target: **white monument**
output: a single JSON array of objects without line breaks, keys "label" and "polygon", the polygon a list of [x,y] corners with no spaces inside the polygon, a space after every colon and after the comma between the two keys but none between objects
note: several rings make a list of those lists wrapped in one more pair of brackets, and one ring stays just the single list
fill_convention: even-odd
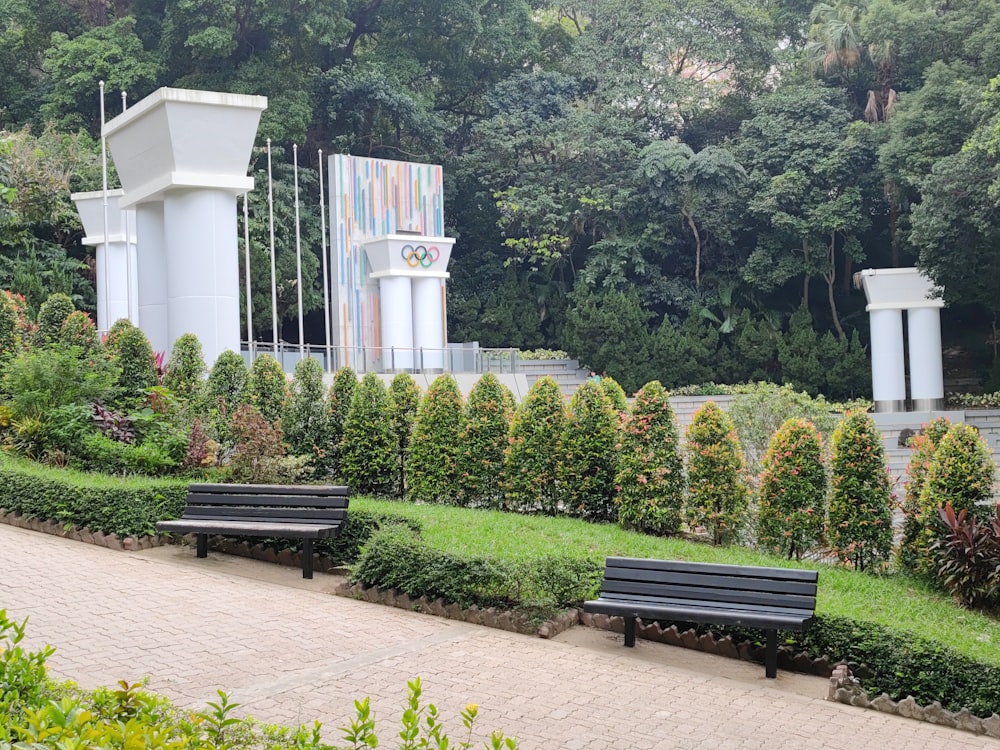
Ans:
[{"label": "white monument", "polygon": [[867,269],[860,272],[860,279],[868,301],[867,310],[870,316],[873,396],[877,412],[901,412],[906,410],[906,377],[903,330],[903,311],[907,312],[910,390],[911,407],[914,411],[927,412],[944,408],[943,368],[940,323],[940,311],[945,302],[934,296],[935,286],[918,268],[896,268],[892,269]]},{"label": "white monument", "polygon": [[125,192],[119,202],[120,208],[136,208],[138,323],[155,351],[169,352],[174,341],[185,333],[194,333],[202,344],[205,361],[209,368],[224,350],[240,351],[237,197],[253,188],[253,178],[246,174],[260,117],[268,102],[265,97],[165,88],[160,89],[105,124],[103,131]]},{"label": "white monument", "polygon": [[105,237],[105,203],[103,191],[75,193],[70,196],[75,203],[81,218],[86,236],[81,241],[86,245],[95,246],[96,264],[97,330],[103,332],[108,331],[114,322],[123,318],[137,324],[136,214],[134,210],[122,210],[119,205],[123,190],[112,190],[107,192],[107,237]]}]

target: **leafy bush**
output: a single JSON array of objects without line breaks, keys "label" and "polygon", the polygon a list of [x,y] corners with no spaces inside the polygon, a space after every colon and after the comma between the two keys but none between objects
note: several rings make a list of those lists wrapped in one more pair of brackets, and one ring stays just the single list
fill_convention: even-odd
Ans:
[{"label": "leafy bush", "polygon": [[394,443],[391,426],[390,402],[387,390],[377,374],[369,372],[364,377],[354,393],[351,406],[343,426],[343,435],[340,447],[340,475],[354,492],[364,494],[390,495],[396,481]]},{"label": "leafy bush", "polygon": [[686,433],[687,475],[688,484],[687,515],[692,524],[704,526],[711,535],[715,545],[731,543],[746,522],[748,491],[744,475],[745,470],[742,450],[732,420],[712,401],[708,401],[695,413]]},{"label": "leafy bush", "polygon": [[99,432],[81,436],[70,457],[69,463],[72,467],[86,471],[94,471],[114,475],[142,474],[148,476],[160,476],[172,474],[181,467],[181,463],[176,456],[177,447],[159,445],[153,441],[147,441],[140,444],[121,442]]},{"label": "leafy bush", "polygon": [[464,404],[461,393],[453,376],[449,374],[442,374],[435,379],[421,400],[414,422],[412,437],[412,447],[405,467],[409,498],[417,501],[450,503],[455,501],[458,489],[458,475],[457,462]]},{"label": "leafy bush", "polygon": [[618,457],[617,453],[619,413],[601,385],[590,380],[579,387],[572,398],[561,442],[562,453],[558,473],[562,506],[568,514],[594,521],[612,521],[616,519],[615,491]]},{"label": "leafy bush", "polygon": [[600,383],[602,388],[611,401],[614,408],[620,414],[628,412],[629,407],[625,391],[615,379],[607,376],[601,378]]},{"label": "leafy bush", "polygon": [[479,379],[470,391],[465,408],[462,431],[459,438],[458,471],[458,502],[466,506],[500,508],[502,501],[502,483],[504,454],[513,414],[512,404],[507,398],[502,385],[494,374],[487,372]]},{"label": "leafy bush", "polygon": [[106,340],[105,348],[112,361],[118,368],[120,373],[117,383],[117,392],[112,405],[125,411],[130,411],[145,402],[146,391],[159,383],[156,360],[148,340],[141,330],[124,318],[113,323]]},{"label": "leafy bush", "polygon": [[903,535],[898,552],[898,561],[904,569],[916,572],[920,569],[919,560],[927,555],[927,550],[920,547],[925,525],[937,523],[935,517],[924,518],[920,511],[920,498],[933,455],[941,438],[946,434],[951,424],[947,418],[942,417],[933,420],[923,426],[920,433],[910,438],[908,444],[912,451],[907,470],[908,479],[903,507],[904,519]]},{"label": "leafy bush", "polygon": [[531,350],[523,350],[518,352],[518,358],[528,360],[552,360],[569,359],[568,353],[562,350],[554,350],[539,348]]},{"label": "leafy bush", "polygon": [[84,356],[92,356],[101,350],[100,340],[94,322],[88,314],[82,311],[73,311],[66,317],[60,332],[58,341],[61,347],[77,347]]},{"label": "leafy bush", "polygon": [[242,404],[237,409],[233,417],[231,426],[235,445],[228,464],[232,481],[240,483],[261,484],[289,483],[296,480],[302,469],[302,462],[285,459],[285,448],[280,424],[271,423],[251,404]]},{"label": "leafy bush", "polygon": [[246,384],[245,401],[255,407],[262,417],[273,425],[279,422],[283,414],[288,392],[287,378],[281,366],[274,357],[265,354],[255,358],[250,367]]},{"label": "leafy bush", "polygon": [[400,498],[405,497],[407,489],[405,468],[409,456],[414,422],[421,396],[421,391],[412,376],[404,372],[394,376],[389,389],[392,419],[392,432],[395,442],[395,459],[398,482],[394,492]]},{"label": "leafy bush", "polygon": [[9,292],[3,291],[0,295],[0,359],[5,359],[13,355],[20,347],[20,338],[18,334],[18,310]]},{"label": "leafy bush", "polygon": [[841,560],[860,570],[880,567],[888,563],[892,550],[892,491],[880,432],[870,415],[860,412],[849,412],[833,433],[831,464],[831,492],[829,504],[829,544]]},{"label": "leafy bush", "polygon": [[788,420],[774,435],[764,461],[764,469],[761,476],[758,501],[758,540],[761,545],[789,558],[801,559],[802,555],[817,544],[822,533],[827,482],[822,457],[821,439],[815,427],[804,419],[793,418]]},{"label": "leafy bush", "polygon": [[328,434],[326,442],[325,467],[329,473],[336,477],[341,476],[341,454],[345,424],[353,402],[354,395],[358,387],[358,380],[354,371],[348,367],[342,367],[336,371],[329,391],[327,400],[329,412],[328,425]]},{"label": "leafy bush", "polygon": [[72,299],[64,293],[52,293],[40,306],[38,316],[38,331],[40,339],[43,344],[50,344],[59,341],[62,328],[68,317],[75,309]]},{"label": "leafy bush", "polygon": [[540,512],[552,515],[558,512],[558,489],[557,482],[561,440],[566,420],[563,396],[554,379],[546,375],[535,382],[514,414],[508,444],[504,452],[503,484],[505,509],[520,512]]},{"label": "leafy bush", "polygon": [[203,380],[207,368],[204,361],[201,344],[196,335],[192,333],[184,333],[175,341],[164,371],[163,384],[178,397],[190,401],[197,401],[204,385]]},{"label": "leafy bush", "polygon": [[56,650],[48,645],[37,651],[28,651],[20,644],[24,640],[27,620],[18,623],[9,619],[5,609],[0,609],[0,743],[11,738],[6,732],[11,725],[23,721],[26,712],[43,703],[49,686],[45,666],[47,658]]},{"label": "leafy bush", "polygon": [[247,366],[241,355],[231,350],[220,353],[209,374],[204,391],[206,406],[198,411],[209,417],[209,423],[220,441],[227,443],[230,439],[230,422],[237,408],[246,401]]},{"label": "leafy bush", "polygon": [[296,365],[283,425],[286,438],[293,453],[308,456],[313,463],[318,463],[325,449],[324,442],[328,433],[328,411],[325,398],[323,379],[323,368],[318,359],[310,358],[301,359]]},{"label": "leafy bush", "polygon": [[619,450],[619,466],[616,483],[619,524],[624,528],[659,535],[676,533],[680,527],[685,485],[682,460],[679,451],[678,431],[667,393],[658,381],[650,381],[636,393],[631,412],[624,418]]},{"label": "leafy bush", "polygon": [[933,549],[938,566],[937,574],[943,587],[963,605],[972,608],[990,607],[1000,602],[1000,504],[995,505],[993,519],[982,523],[966,509],[961,509],[957,514],[949,501],[939,512],[939,519],[946,529],[946,533],[934,542]]}]

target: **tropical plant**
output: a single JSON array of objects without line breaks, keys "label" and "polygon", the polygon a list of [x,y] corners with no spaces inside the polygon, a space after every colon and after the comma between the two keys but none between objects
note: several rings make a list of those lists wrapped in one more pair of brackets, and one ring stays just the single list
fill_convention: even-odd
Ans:
[{"label": "tropical plant", "polygon": [[325,397],[323,379],[323,368],[318,359],[308,357],[301,360],[296,364],[290,389],[290,395],[282,423],[286,439],[293,454],[309,456],[314,464],[322,462],[322,456],[326,448],[324,442],[328,434],[328,410]]},{"label": "tropical plant", "polygon": [[747,519],[748,493],[742,449],[732,419],[712,401],[707,401],[694,415],[686,433],[685,451],[687,457],[686,468],[688,491],[686,510],[689,524],[703,526],[710,534],[715,545],[733,543]]},{"label": "tropical plant", "polygon": [[937,574],[942,586],[964,606],[972,608],[990,607],[1000,602],[1000,504],[994,505],[992,519],[981,520],[964,508],[956,512],[951,503],[947,502],[939,512],[939,522],[944,528],[944,532],[932,545],[937,564]]},{"label": "tropical plant", "polygon": [[203,357],[201,344],[196,335],[192,333],[185,333],[176,339],[165,367],[163,382],[178,398],[197,402],[204,384],[203,379],[207,369]]},{"label": "tropical plant", "polygon": [[408,498],[419,501],[451,503],[455,502],[458,491],[458,472],[457,461],[460,448],[459,438],[462,429],[463,407],[462,395],[453,376],[447,373],[437,377],[421,400],[414,422],[412,437],[412,447],[405,466]]},{"label": "tropical plant", "polygon": [[939,417],[923,425],[919,433],[910,437],[907,443],[911,450],[911,455],[907,468],[907,478],[903,508],[904,518],[903,533],[898,552],[898,561],[903,568],[914,572],[918,571],[920,558],[926,556],[925,551],[919,547],[925,526],[935,524],[937,519],[932,516],[925,518],[920,511],[920,499],[933,456],[939,442],[951,426],[951,422],[945,417]]},{"label": "tropical plant", "polygon": [[503,476],[503,508],[512,511],[553,515],[559,511],[559,501],[557,479],[560,460],[560,441],[564,431],[566,418],[563,396],[556,381],[548,375],[534,382],[512,418],[509,440],[504,453]]}]

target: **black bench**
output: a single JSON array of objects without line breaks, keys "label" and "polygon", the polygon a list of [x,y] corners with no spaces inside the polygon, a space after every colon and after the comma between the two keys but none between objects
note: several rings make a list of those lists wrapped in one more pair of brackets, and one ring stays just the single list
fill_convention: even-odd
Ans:
[{"label": "black bench", "polygon": [[160,521],[154,525],[158,532],[197,533],[197,558],[207,557],[208,534],[258,537],[297,538],[302,540],[302,556],[303,578],[311,579],[313,575],[313,540],[337,536],[346,520],[350,491],[344,486],[209,484],[191,484],[188,489],[187,504],[181,519]]},{"label": "black bench", "polygon": [[585,612],[622,616],[625,622],[625,646],[635,646],[636,618],[761,628],[766,633],[765,672],[769,679],[777,676],[777,630],[804,631],[811,625],[815,611],[818,575],[816,571],[632,558],[608,557],[599,600],[584,602]]}]

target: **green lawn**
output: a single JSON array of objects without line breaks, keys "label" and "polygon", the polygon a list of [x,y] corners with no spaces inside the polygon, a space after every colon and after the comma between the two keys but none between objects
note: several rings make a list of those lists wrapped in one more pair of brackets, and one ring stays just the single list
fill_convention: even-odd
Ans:
[{"label": "green lawn", "polygon": [[602,560],[607,555],[663,558],[750,565],[812,568],[820,571],[817,613],[875,622],[896,630],[903,630],[944,643],[974,659],[1000,666],[1000,620],[957,607],[948,597],[927,588],[921,581],[902,575],[876,577],[822,564],[790,561],[744,548],[718,548],[678,539],[656,538],[625,531],[611,524],[593,524],[571,519],[532,516],[431,505],[419,505],[357,497],[351,499],[352,506],[390,512],[420,520],[426,542],[440,549],[466,552],[472,555],[518,560],[556,551]]}]

